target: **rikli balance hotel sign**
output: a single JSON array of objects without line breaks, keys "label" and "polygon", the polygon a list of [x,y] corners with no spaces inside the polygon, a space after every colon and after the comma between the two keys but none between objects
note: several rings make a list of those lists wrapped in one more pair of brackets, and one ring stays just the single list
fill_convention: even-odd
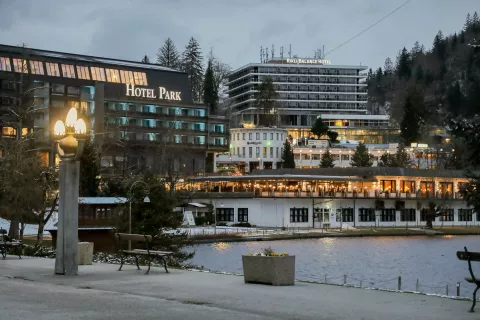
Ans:
[{"label": "rikli balance hotel sign", "polygon": [[164,87],[158,87],[158,89],[146,88],[137,87],[132,84],[126,84],[126,96],[133,97],[146,98],[164,100],[182,101],[181,92],[177,91],[171,91]]}]

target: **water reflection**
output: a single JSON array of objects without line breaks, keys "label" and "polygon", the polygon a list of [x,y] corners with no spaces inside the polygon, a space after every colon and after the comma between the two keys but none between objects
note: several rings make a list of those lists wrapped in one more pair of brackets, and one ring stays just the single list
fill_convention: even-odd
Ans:
[{"label": "water reflection", "polygon": [[[261,242],[229,243],[220,243],[194,246],[196,254],[191,263],[204,266],[212,270],[242,273],[242,267],[241,256],[250,252],[257,252],[263,248],[271,247],[277,252],[285,252],[296,257],[296,279],[323,281],[326,275],[331,282],[343,283],[343,276],[347,275],[348,283],[359,285],[360,279],[364,284],[377,285],[384,288],[396,288],[396,277],[402,276],[403,289],[414,290],[417,278],[422,288],[450,285],[453,289],[457,281],[461,281],[462,293],[472,292],[463,278],[468,275],[467,264],[456,259],[456,251],[464,250],[464,245],[471,251],[480,251],[480,236],[460,236],[424,237],[417,237],[382,237],[348,238],[331,238]],[[442,289],[432,289],[426,292],[442,293]],[[480,269],[480,262],[473,267]]]}]

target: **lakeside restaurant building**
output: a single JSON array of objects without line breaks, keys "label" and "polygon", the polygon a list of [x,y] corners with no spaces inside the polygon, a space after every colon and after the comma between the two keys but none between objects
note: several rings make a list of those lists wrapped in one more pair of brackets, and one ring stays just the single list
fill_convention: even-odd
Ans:
[{"label": "lakeside restaurant building", "polygon": [[480,225],[480,214],[473,211],[460,197],[459,189],[463,183],[467,182],[463,171],[371,167],[369,168],[288,169],[256,171],[253,175],[239,176],[212,176],[198,177],[190,179],[190,187],[196,190],[194,194],[196,201],[214,204],[217,222],[231,224],[245,222],[261,227],[337,228],[347,224],[353,227],[393,226],[424,226],[426,222],[426,213],[430,201],[446,208],[443,215],[434,220],[435,226],[472,225]]}]

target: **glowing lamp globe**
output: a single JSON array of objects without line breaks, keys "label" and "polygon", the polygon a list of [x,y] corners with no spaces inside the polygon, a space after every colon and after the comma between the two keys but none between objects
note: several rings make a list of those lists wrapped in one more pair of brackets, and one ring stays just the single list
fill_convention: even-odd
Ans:
[{"label": "glowing lamp globe", "polygon": [[62,120],[57,120],[54,127],[54,134],[58,136],[61,136],[65,135],[65,126]]},{"label": "glowing lamp globe", "polygon": [[74,125],[75,133],[78,134],[86,134],[86,125],[84,120],[82,119],[78,119],[75,123]]},{"label": "glowing lamp globe", "polygon": [[66,118],[66,123],[65,123],[67,127],[74,127],[77,120],[77,111],[76,109],[72,107],[69,111]]}]

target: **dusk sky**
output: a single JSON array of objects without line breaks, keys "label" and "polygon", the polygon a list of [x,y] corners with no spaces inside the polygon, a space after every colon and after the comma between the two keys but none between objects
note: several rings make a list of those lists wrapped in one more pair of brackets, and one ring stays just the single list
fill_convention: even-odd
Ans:
[{"label": "dusk sky", "polygon": [[[280,54],[280,46],[284,46],[284,55],[287,55],[289,43],[292,47],[292,53],[302,57],[312,57],[315,49],[324,46],[327,53],[402,5],[407,0],[251,0],[205,0],[199,1],[189,0],[84,0],[80,1],[66,0],[0,0],[0,43],[12,45],[25,44],[29,47],[66,52],[132,60],[140,60],[146,53],[152,60],[156,60],[156,53],[167,37],[171,37],[179,50],[183,50],[190,37],[195,37],[199,42],[205,55],[213,48],[214,55],[234,69],[251,62],[259,62],[260,47],[274,44],[276,56]],[[386,57],[391,57],[394,62],[398,51],[405,46],[410,49],[417,40],[427,48],[431,47],[435,34],[441,29],[446,35],[461,30],[467,13],[480,12],[480,0],[413,0],[365,33],[327,56],[333,64],[352,65],[362,64],[374,68],[383,65]]]}]

